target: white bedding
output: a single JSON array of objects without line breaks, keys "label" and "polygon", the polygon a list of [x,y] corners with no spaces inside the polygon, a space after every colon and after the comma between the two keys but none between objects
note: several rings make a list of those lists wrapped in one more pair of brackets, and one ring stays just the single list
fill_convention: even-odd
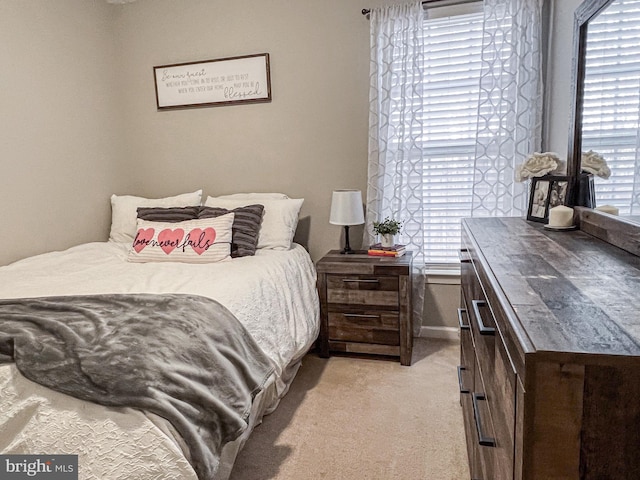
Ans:
[{"label": "white bedding", "polygon": [[[258,421],[263,411],[274,407],[286,390],[291,374],[287,367],[295,364],[308,349],[318,333],[319,317],[315,270],[305,249],[295,243],[290,251],[258,250],[255,256],[208,264],[154,263],[137,264],[127,262],[128,243],[101,242],[81,245],[62,252],[55,252],[34,257],[0,268],[0,299],[60,295],[108,293],[185,293],[201,295],[216,299],[230,310],[244,325],[276,366],[276,374],[269,389],[255,402],[252,422]],[[0,453],[59,453],[79,454],[80,478],[196,479],[195,475],[184,456],[180,441],[162,419],[131,409],[113,409],[75,399],[40,386],[22,377],[13,365],[0,366]],[[244,437],[224,451],[219,478],[225,478]]]}]

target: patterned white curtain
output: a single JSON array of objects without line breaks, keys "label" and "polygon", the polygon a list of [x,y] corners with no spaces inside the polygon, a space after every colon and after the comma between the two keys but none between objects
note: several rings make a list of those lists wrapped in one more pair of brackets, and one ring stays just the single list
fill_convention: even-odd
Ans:
[{"label": "patterned white curtain", "polygon": [[[407,245],[414,253],[413,298],[413,333],[418,334],[421,324],[424,296],[424,275],[422,209],[422,150],[419,140],[423,130],[421,117],[423,109],[421,98],[423,70],[422,43],[419,36],[425,14],[420,1],[409,4],[389,6],[372,9],[370,16],[370,92],[367,205],[364,244],[369,245],[376,241],[372,231],[373,222],[382,220],[387,216],[404,222],[399,242]],[[393,118],[393,125],[388,121]]]},{"label": "patterned white curtain", "polygon": [[541,150],[543,94],[541,43],[542,8],[543,0],[484,0],[484,27],[480,91],[472,216],[520,216],[525,214],[528,202],[526,184],[514,182],[515,166],[522,163],[527,155]]},{"label": "patterned white curtain", "polygon": [[[424,11],[420,1],[409,4],[383,7],[371,10],[370,25],[371,58],[370,69],[369,155],[366,223],[364,242],[367,246],[376,240],[371,230],[373,222],[381,220],[388,216],[405,222],[399,241],[407,245],[415,254],[413,283],[414,305],[414,334],[420,330],[424,297],[423,164],[424,157],[421,141],[424,131],[423,123],[422,80],[425,74],[422,35]],[[540,150],[543,94],[541,59],[541,16],[543,0],[484,0],[484,25],[480,90],[472,212],[473,216],[520,216],[525,213],[528,200],[526,186],[514,180],[515,166],[523,162],[527,155]]]}]

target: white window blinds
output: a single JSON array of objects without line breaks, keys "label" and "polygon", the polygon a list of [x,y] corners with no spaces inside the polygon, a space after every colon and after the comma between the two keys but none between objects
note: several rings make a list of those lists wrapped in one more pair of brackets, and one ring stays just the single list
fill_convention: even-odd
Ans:
[{"label": "white window blinds", "polygon": [[423,30],[425,73],[422,83],[422,99],[415,99],[424,103],[423,134],[422,138],[424,155],[423,174],[423,201],[426,263],[437,264],[457,262],[460,243],[460,218],[471,216],[474,163],[481,65],[482,29],[483,16],[481,12],[436,18],[437,10],[428,11]]},{"label": "white window blinds", "polygon": [[[607,161],[612,173],[608,180],[596,178],[596,205],[610,204],[618,207],[621,215],[638,214],[638,199],[633,200],[640,195],[639,174],[635,172],[640,166],[638,155],[640,144],[639,117],[640,112],[640,15],[640,0],[616,0],[589,24],[585,76],[585,94],[583,106],[582,151],[592,150],[601,154]],[[631,209],[635,202],[636,210]]]}]

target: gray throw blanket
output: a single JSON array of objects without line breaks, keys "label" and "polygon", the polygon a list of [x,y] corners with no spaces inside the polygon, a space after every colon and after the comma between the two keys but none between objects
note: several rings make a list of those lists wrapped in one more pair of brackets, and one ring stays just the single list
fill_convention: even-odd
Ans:
[{"label": "gray throw blanket", "polygon": [[78,398],[109,406],[133,407],[159,415],[170,421],[189,446],[192,466],[201,480],[212,479],[218,467],[221,448],[226,442],[234,440],[246,429],[252,401],[273,371],[271,362],[246,330],[230,312],[216,301],[204,297],[188,295],[115,294],[111,295],[71,296],[8,300],[0,300],[0,363],[14,362],[21,373],[32,381]]}]

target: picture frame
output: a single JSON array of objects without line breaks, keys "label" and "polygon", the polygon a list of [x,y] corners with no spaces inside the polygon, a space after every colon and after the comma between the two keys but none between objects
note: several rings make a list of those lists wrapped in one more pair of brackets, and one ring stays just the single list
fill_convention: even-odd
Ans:
[{"label": "picture frame", "polygon": [[157,66],[153,67],[157,109],[165,110],[231,105],[266,102],[271,102],[270,62],[268,53],[256,54],[193,62]]},{"label": "picture frame", "polygon": [[566,204],[569,185],[569,176],[564,176],[549,175],[545,176],[532,178],[530,195],[527,216],[527,220],[544,223],[548,223],[549,211],[553,207]]},{"label": "picture frame", "polygon": [[550,188],[549,201],[549,209],[561,205],[566,205],[568,194],[569,184],[570,180],[568,176],[548,176],[551,182]]},{"label": "picture frame", "polygon": [[551,182],[547,177],[533,177],[531,183],[531,187],[529,203],[527,216],[527,220],[545,223],[548,219],[549,197]]}]

